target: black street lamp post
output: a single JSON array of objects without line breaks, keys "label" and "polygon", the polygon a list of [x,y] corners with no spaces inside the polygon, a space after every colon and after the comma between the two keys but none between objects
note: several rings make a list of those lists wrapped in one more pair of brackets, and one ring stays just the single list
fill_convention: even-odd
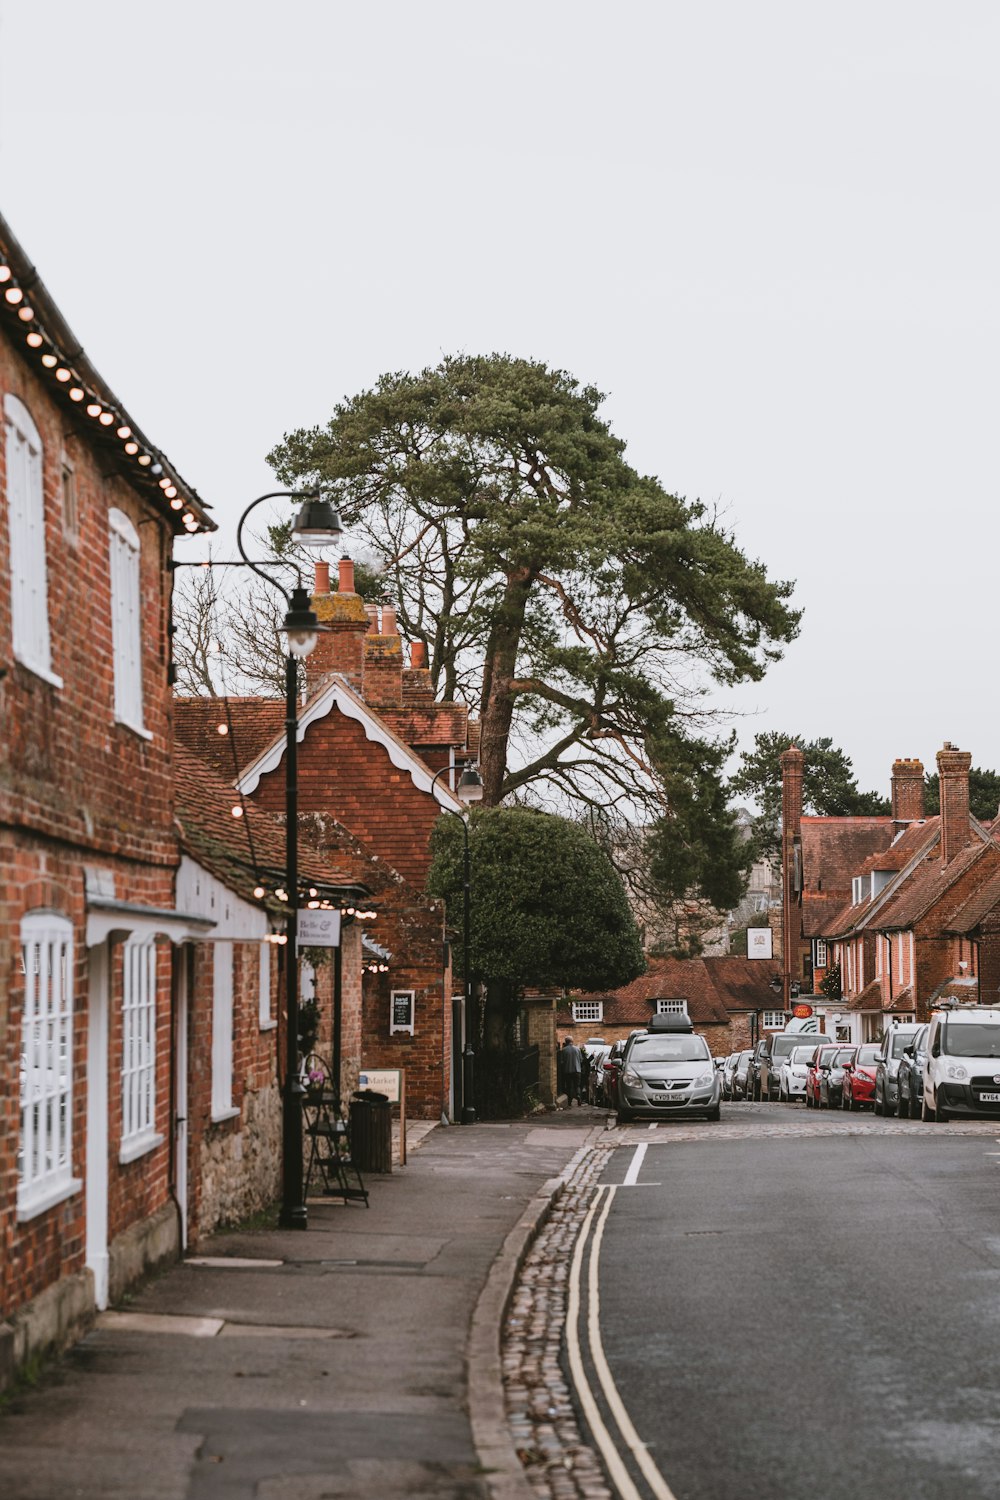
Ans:
[{"label": "black street lamp post", "polygon": [[241,534],[248,515],[264,501],[280,498],[305,498],[292,529],[295,540],[316,547],[335,543],[343,532],[338,515],[327,502],[314,496],[304,497],[288,492],[271,492],[251,502],[239,519],[236,540],[243,563],[281,591],[288,607],[283,626],[287,644],[285,684],[286,688],[286,859],[285,886],[288,908],[285,937],[286,1023],[285,1075],[282,1093],[282,1199],[279,1221],[282,1228],[305,1229],[309,1221],[304,1195],[302,1120],[303,1085],[299,1075],[298,1036],[299,1009],[298,918],[299,895],[298,872],[297,694],[298,686],[298,661],[309,655],[316,643],[319,625],[301,578],[290,594],[266,569],[277,564],[253,562],[245,553]]},{"label": "black street lamp post", "polygon": [[[463,828],[464,848],[463,880],[463,1006],[465,1041],[462,1057],[462,1106],[460,1119],[463,1125],[475,1123],[474,1086],[475,1053],[472,1043],[472,1031],[473,1015],[469,950],[470,946],[470,920],[471,886],[469,828],[468,812],[462,814],[452,809],[444,809],[460,819]],[[465,762],[456,792],[457,798],[467,806],[481,800],[483,795],[483,783],[474,762]],[[439,779],[450,771],[452,767],[445,767],[436,773],[431,784],[431,792]]]}]

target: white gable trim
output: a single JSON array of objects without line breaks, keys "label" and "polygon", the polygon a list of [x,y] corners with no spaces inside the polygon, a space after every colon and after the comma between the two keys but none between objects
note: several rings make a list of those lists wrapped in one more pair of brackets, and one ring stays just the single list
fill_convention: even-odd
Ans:
[{"label": "white gable trim", "polygon": [[[431,793],[434,776],[429,769],[340,678],[334,678],[302,711],[298,718],[297,741],[301,743],[309,726],[328,715],[334,708],[361,725],[368,740],[383,747],[395,767],[409,774],[414,785],[424,793]],[[286,738],[283,733],[249,765],[236,783],[237,789],[245,795],[251,795],[256,789],[262,776],[276,769],[280,764],[285,752]],[[433,795],[443,809],[465,815],[465,805],[443,783],[443,778],[433,785]]]}]

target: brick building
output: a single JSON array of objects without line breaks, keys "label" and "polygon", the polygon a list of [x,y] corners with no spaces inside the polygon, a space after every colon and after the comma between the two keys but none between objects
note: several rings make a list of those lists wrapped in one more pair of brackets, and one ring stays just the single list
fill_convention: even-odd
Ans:
[{"label": "brick building", "polygon": [[[339,565],[337,590],[331,593],[329,565],[317,563],[313,607],[325,629],[307,663],[307,695],[299,713],[299,807],[319,845],[346,859],[363,862],[378,917],[371,936],[391,958],[386,972],[365,973],[361,1066],[406,1069],[408,1110],[425,1118],[455,1118],[456,1057],[463,1041],[455,1028],[451,973],[443,906],[424,895],[431,831],[442,812],[463,812],[453,790],[455,763],[468,752],[468,712],[463,704],[435,701],[422,647],[415,645],[407,668],[392,606],[366,605],[354,589],[353,564],[346,557]],[[284,703],[261,698],[229,699],[233,730],[229,744],[222,748],[213,727],[219,711],[211,699],[188,699],[177,702],[177,728],[180,741],[228,775],[234,753],[240,770],[235,783],[248,802],[249,815],[278,815],[284,806]]]},{"label": "brick building", "polygon": [[68,1341],[87,1318],[143,1269],[177,1250],[175,1113],[171,1096],[175,944],[205,929],[175,902],[169,623],[172,543],[176,535],[214,529],[202,502],[140,429],[87,358],[9,227],[0,219],[0,398],[4,408],[0,454],[0,918],[0,1386],[29,1354]]},{"label": "brick building", "polygon": [[740,957],[708,957],[691,959],[649,958],[647,972],[615,992],[569,995],[556,1011],[559,1036],[569,1035],[580,1045],[597,1036],[610,1043],[627,1037],[634,1030],[647,1027],[656,1014],[685,1014],[692,1022],[696,1033],[705,1037],[714,1056],[723,1056],[750,1046],[752,1037],[783,1028],[786,1022],[780,996],[773,987],[774,967],[770,962]]},{"label": "brick building", "polygon": [[924,817],[924,771],[920,760],[896,760],[892,770],[892,813],[887,819],[798,818],[801,754],[793,747],[783,755],[786,825],[784,907],[791,921],[793,963],[805,984],[811,976],[817,988],[832,964],[840,967],[841,998],[820,1002],[830,1033],[857,1042],[880,1036],[888,1023],[926,1019],[935,1002],[950,994],[977,999],[997,994],[1000,975],[997,935],[1000,930],[1000,847],[992,829],[979,823],[969,811],[970,755],[947,743],[937,755],[941,813]]}]

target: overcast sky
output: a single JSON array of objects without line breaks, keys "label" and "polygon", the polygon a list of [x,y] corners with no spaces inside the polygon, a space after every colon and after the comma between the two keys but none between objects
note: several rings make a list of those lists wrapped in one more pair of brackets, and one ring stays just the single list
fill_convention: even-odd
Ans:
[{"label": "overcast sky", "polygon": [[608,393],[605,414],[636,465],[677,493],[721,505],[744,548],[796,587],[805,614],[801,636],[763,682],[730,697],[745,743],[761,728],[831,735],[852,757],[862,785],[885,791],[895,755],[932,759],[946,738],[972,751],[974,763],[1000,768],[994,702],[1000,227],[997,186],[1000,8],[994,0],[834,4],[514,0],[351,0],[172,0],[171,4],[0,0],[0,206],[99,370],[147,433],[211,505],[228,541],[243,506],[273,484],[264,456],[288,429],[325,421],[337,399],[367,387],[385,370],[419,369],[450,352],[506,351],[564,368]]}]

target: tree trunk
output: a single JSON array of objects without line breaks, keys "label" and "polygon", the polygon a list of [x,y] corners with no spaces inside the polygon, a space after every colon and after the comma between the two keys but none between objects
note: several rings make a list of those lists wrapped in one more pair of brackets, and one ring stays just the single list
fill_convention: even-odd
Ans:
[{"label": "tree trunk", "polygon": [[484,787],[483,806],[495,806],[500,802],[507,765],[507,755],[514,700],[510,685],[515,676],[515,669],[527,602],[535,575],[531,569],[525,567],[508,574],[503,603],[496,615],[487,645],[484,668],[481,714],[480,769]]}]

